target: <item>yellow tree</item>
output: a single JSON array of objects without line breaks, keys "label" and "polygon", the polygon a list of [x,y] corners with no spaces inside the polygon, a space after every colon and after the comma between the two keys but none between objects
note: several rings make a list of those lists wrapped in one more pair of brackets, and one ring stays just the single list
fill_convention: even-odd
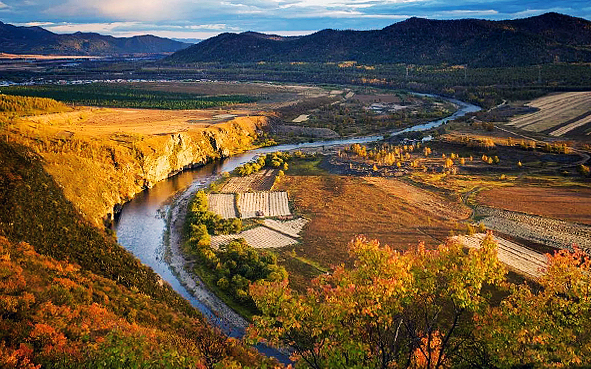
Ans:
[{"label": "yellow tree", "polygon": [[510,295],[497,307],[492,308],[478,319],[479,323],[475,331],[482,342],[486,343],[494,361],[501,367],[570,367],[575,366],[588,368],[591,364],[591,297],[591,258],[579,249],[572,252],[562,250],[553,256],[548,256],[548,265],[545,273],[536,286],[525,284],[518,286],[512,286]]},{"label": "yellow tree", "polygon": [[358,237],[350,245],[350,253],[355,263],[351,269],[340,265],[330,274],[324,275],[314,280],[310,289],[303,295],[289,289],[287,281],[252,285],[249,292],[263,315],[255,317],[247,336],[254,341],[264,341],[272,345],[293,348],[296,367],[323,368],[380,368],[420,366],[430,368],[441,368],[463,360],[459,354],[467,349],[473,330],[471,315],[484,309],[488,304],[483,291],[485,284],[498,284],[504,277],[505,271],[498,262],[496,246],[489,235],[478,249],[472,249],[467,253],[460,244],[449,241],[434,250],[426,250],[422,244],[414,250],[400,253],[387,246],[381,247],[378,242]]}]

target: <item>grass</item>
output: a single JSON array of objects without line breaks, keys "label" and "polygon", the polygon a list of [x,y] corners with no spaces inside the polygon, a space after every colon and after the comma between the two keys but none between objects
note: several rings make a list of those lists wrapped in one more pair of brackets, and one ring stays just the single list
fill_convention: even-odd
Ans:
[{"label": "grass", "polygon": [[[296,212],[303,214],[312,219],[302,232],[302,242],[291,249],[295,251],[297,258],[289,254],[284,255],[282,263],[290,275],[290,280],[295,289],[304,289],[310,278],[331,266],[349,262],[348,244],[357,234],[362,234],[371,239],[377,239],[383,243],[400,250],[405,250],[416,246],[422,240],[431,248],[443,241],[454,227],[456,219],[445,219],[435,214],[419,211],[403,199],[394,196],[377,186],[369,184],[362,178],[329,175],[317,176],[298,176],[288,175],[278,185],[279,190],[287,190],[294,203]],[[445,199],[440,200],[445,204]]]},{"label": "grass", "polygon": [[[69,113],[20,118],[4,128],[2,133],[10,140],[30,148],[45,159],[44,166],[63,188],[66,196],[83,214],[97,226],[102,226],[103,219],[113,212],[113,207],[130,199],[137,193],[190,164],[207,162],[220,157],[223,150],[233,153],[248,149],[255,136],[255,128],[266,118],[258,117],[239,117],[232,121],[213,125],[209,127],[192,127],[184,121],[180,132],[176,131],[175,120],[160,111],[134,111],[128,114],[115,111],[94,110],[82,110]],[[216,147],[218,139],[222,140],[222,147]],[[70,119],[74,120],[69,123],[64,121]]]},{"label": "grass", "polygon": [[289,163],[289,168],[286,174],[290,176],[320,176],[328,174],[327,171],[319,167],[323,159],[323,156],[318,156],[311,159],[303,159],[293,158]]}]

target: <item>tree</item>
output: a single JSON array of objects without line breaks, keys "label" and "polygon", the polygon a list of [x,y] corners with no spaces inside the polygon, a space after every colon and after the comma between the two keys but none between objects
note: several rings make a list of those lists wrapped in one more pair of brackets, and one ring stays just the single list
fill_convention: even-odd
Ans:
[{"label": "tree", "polygon": [[483,316],[478,319],[477,336],[486,343],[494,361],[501,367],[531,366],[536,367],[562,366],[567,367],[575,366],[588,367],[591,363],[591,334],[589,330],[591,323],[591,258],[579,249],[574,252],[562,250],[553,256],[548,256],[548,264],[545,275],[538,281],[538,288],[528,284],[512,286],[511,293],[498,307],[492,308]]},{"label": "tree", "polygon": [[485,284],[498,284],[505,274],[497,259],[496,245],[489,234],[479,249],[473,249],[466,253],[460,244],[450,241],[434,250],[426,250],[422,244],[415,250],[400,253],[387,246],[381,247],[377,241],[369,241],[359,236],[350,245],[350,254],[355,260],[353,268],[337,267],[333,273],[317,277],[306,294],[298,294],[288,288],[288,281],[251,285],[250,292],[262,315],[255,318],[247,333],[252,340],[264,340],[273,345],[292,347],[295,351],[294,357],[299,367],[323,368],[379,368],[421,366],[431,368],[445,367],[461,359],[460,355],[465,349],[473,328],[469,316],[486,308],[487,301],[482,290]]}]

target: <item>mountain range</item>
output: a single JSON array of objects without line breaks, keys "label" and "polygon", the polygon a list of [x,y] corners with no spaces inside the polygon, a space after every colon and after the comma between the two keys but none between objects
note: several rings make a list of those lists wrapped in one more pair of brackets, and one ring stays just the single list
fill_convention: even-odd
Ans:
[{"label": "mountain range", "polygon": [[32,27],[16,26],[0,22],[0,52],[11,54],[71,55],[104,55],[145,54],[171,53],[190,46],[190,44],[169,39],[148,35],[120,38],[92,33],[57,34],[36,26]]},{"label": "mountain range", "polygon": [[257,62],[261,61],[278,62],[325,62],[356,61],[360,63],[379,64],[390,63],[466,65],[484,67],[529,65],[557,62],[591,62],[591,21],[556,13],[547,13],[542,15],[523,19],[496,21],[473,19],[449,20],[433,20],[414,17],[379,30],[363,31],[326,29],[307,36],[287,37],[252,32],[236,33],[224,33],[177,52],[166,60],[173,62],[186,63],[197,62]]}]

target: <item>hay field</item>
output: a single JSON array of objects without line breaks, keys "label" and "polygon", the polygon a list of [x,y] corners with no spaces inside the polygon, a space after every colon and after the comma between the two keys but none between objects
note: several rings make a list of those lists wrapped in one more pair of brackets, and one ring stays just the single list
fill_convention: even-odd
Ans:
[{"label": "hay field", "polygon": [[[544,270],[547,266],[547,257],[543,254],[538,253],[532,250],[499,237],[493,237],[498,245],[498,259],[512,270],[530,277],[536,279],[540,277],[544,274]],[[475,235],[458,236],[454,237],[460,243],[471,248],[479,248],[481,243],[485,236],[485,233],[473,234]]]},{"label": "hay field", "polygon": [[267,227],[287,235],[295,238],[299,238],[300,234],[304,227],[308,222],[308,220],[304,218],[298,218],[291,220],[285,221],[281,221],[273,219],[265,219],[263,224]]},{"label": "hay field", "polygon": [[398,198],[414,208],[418,211],[424,212],[430,214],[435,217],[439,217],[451,219],[467,219],[471,214],[471,210],[462,204],[450,201],[436,194],[405,183],[399,180],[393,178],[373,177],[364,178],[366,183],[373,185],[389,194]]},{"label": "hay field", "polygon": [[268,191],[272,188],[278,169],[268,169],[243,177],[231,177],[225,184],[220,191],[223,193],[235,193],[257,191]]},{"label": "hay field", "polygon": [[244,238],[251,247],[260,249],[271,248],[279,248],[297,244],[298,241],[266,227],[261,226],[239,233],[241,234],[211,236],[211,246],[217,248],[228,243],[232,240],[242,238]]},{"label": "hay field", "polygon": [[208,194],[208,203],[209,211],[219,214],[222,218],[227,219],[232,218],[236,218],[239,216],[236,212],[234,194]]},{"label": "hay field", "polygon": [[[36,127],[42,127],[57,132],[65,132],[82,137],[107,137],[119,134],[136,135],[161,135],[178,133],[193,130],[201,130],[223,121],[213,118],[227,110],[172,110],[104,108],[82,107],[71,112],[48,114],[21,118],[21,123]],[[236,116],[247,115],[246,111],[233,111]]]},{"label": "hay field", "polygon": [[540,109],[539,111],[513,118],[507,125],[513,126],[522,129],[537,132],[547,132],[553,136],[561,136],[566,134],[577,128],[591,123],[589,116],[591,113],[591,92],[568,92],[566,93],[554,94],[534,100],[527,105]]},{"label": "hay field", "polygon": [[587,226],[569,222],[504,210],[496,209],[483,206],[478,206],[476,210],[477,214],[485,217],[482,221],[488,229],[490,229],[536,243],[556,248],[572,250],[574,244],[584,251],[591,252],[591,226]]},{"label": "hay field", "polygon": [[287,216],[292,214],[289,208],[287,192],[259,192],[255,193],[241,193],[239,199],[238,207],[242,218],[247,219],[257,217],[257,211],[261,211],[265,217]]},{"label": "hay field", "polygon": [[477,201],[481,204],[497,208],[570,221],[591,225],[591,189],[587,188],[531,187],[506,187],[487,190],[478,194]]},{"label": "hay field", "polygon": [[[404,250],[416,246],[420,241],[424,241],[428,247],[433,247],[444,241],[454,227],[459,218],[454,218],[426,211],[376,185],[370,183],[365,178],[327,175],[329,176],[286,176],[279,184],[279,189],[287,190],[294,203],[296,212],[307,216],[311,219],[302,232],[302,242],[294,248],[298,256],[311,260],[327,267],[345,262],[349,259],[347,248],[350,241],[358,234],[363,234],[371,239],[376,239],[397,249]],[[412,187],[407,190],[414,196],[415,191],[422,195],[424,190]],[[442,201],[441,207],[445,207],[449,202],[436,197],[432,200]],[[289,268],[290,275],[300,273],[294,268]],[[463,217],[465,213],[461,211],[457,214]]]}]

